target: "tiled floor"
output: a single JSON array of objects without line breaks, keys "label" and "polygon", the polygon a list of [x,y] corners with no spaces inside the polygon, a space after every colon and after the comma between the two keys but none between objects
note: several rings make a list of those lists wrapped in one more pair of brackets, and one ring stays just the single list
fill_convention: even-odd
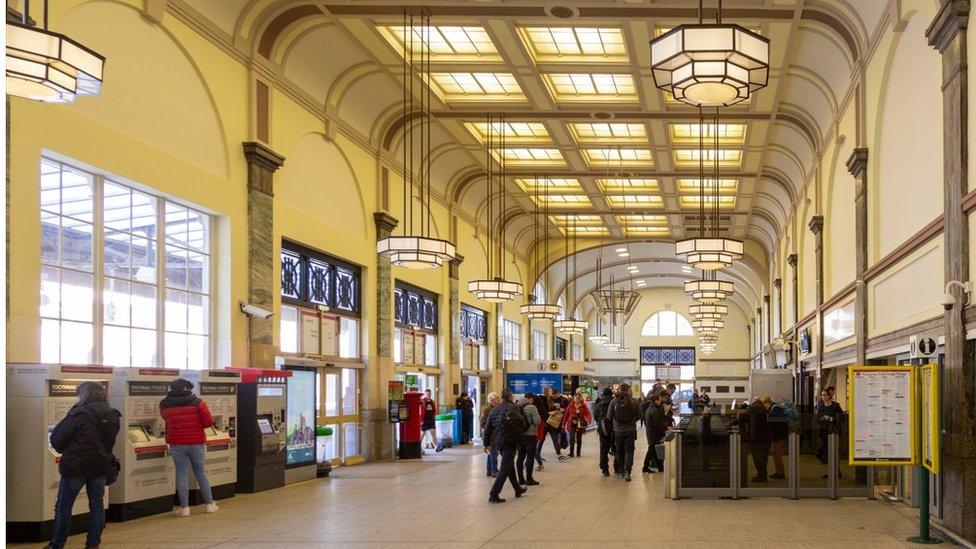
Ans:
[{"label": "tiled floor", "polygon": [[[550,460],[536,478],[542,482],[517,501],[508,487],[503,494],[509,501],[499,505],[487,504],[489,479],[485,479],[484,458],[475,448],[454,449],[426,457],[422,463],[369,464],[336,470],[333,478],[311,481],[256,495],[241,495],[221,503],[221,512],[209,516],[198,506],[190,518],[159,516],[108,526],[103,543],[104,549],[179,547],[263,548],[344,547],[479,547],[501,543],[520,547],[606,547],[609,541],[616,546],[649,547],[662,542],[680,548],[846,547],[871,548],[908,546],[904,538],[916,532],[910,508],[861,499],[791,501],[775,497],[738,500],[664,500],[660,476],[635,476],[632,483],[600,476],[594,455],[595,437],[587,437],[583,458],[562,463]],[[74,536],[68,547],[83,547],[84,536]],[[544,454],[551,458],[551,447]]]}]

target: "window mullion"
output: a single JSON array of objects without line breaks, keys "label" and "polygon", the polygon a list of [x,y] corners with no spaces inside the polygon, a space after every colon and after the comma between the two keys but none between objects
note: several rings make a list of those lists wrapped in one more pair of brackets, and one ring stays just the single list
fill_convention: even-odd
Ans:
[{"label": "window mullion", "polygon": [[165,367],[165,313],[166,291],[166,253],[165,242],[166,220],[165,212],[167,200],[157,197],[155,199],[156,221],[156,262],[157,268],[155,268],[157,301],[156,312],[156,358],[158,367]]},{"label": "window mullion", "polygon": [[93,195],[94,199],[92,225],[92,285],[93,329],[92,362],[100,365],[104,363],[103,349],[104,309],[103,303],[104,285],[104,177],[93,173]]}]

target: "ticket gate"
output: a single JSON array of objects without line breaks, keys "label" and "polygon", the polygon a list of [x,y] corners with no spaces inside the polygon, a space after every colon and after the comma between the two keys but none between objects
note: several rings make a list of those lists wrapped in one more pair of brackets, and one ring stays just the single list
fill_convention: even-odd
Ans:
[{"label": "ticket gate", "polygon": [[[110,388],[114,370],[110,367],[45,364],[9,363],[6,372],[6,393],[7,431],[6,510],[8,542],[34,542],[50,540],[59,481],[58,463],[60,456],[51,447],[49,441],[50,432],[77,401],[76,388],[85,381],[98,381]],[[72,509],[71,534],[82,532],[87,528],[89,504],[86,493],[82,490]]]},{"label": "ticket gate", "polygon": [[237,492],[252,493],[284,486],[286,459],[286,434],[287,378],[292,376],[292,372],[287,370],[266,370],[250,368],[228,368],[241,374],[241,381],[238,386],[237,475]]},{"label": "ticket gate", "polygon": [[[205,402],[214,419],[214,425],[206,430],[206,472],[214,499],[226,499],[234,496],[237,477],[237,431],[238,427],[237,406],[237,390],[241,377],[240,372],[224,370],[183,370],[181,377],[195,384],[194,390],[198,397]],[[203,503],[195,476],[190,474],[190,504],[195,505]]]},{"label": "ticket gate", "polygon": [[110,502],[107,520],[118,522],[171,511],[173,507],[173,495],[175,491],[175,469],[165,438],[165,423],[159,413],[159,404],[168,392],[171,381],[179,377],[179,370],[159,368],[116,368],[109,392],[109,404],[122,413],[120,435],[116,440],[114,454],[120,460],[121,468],[118,481],[108,488]]}]

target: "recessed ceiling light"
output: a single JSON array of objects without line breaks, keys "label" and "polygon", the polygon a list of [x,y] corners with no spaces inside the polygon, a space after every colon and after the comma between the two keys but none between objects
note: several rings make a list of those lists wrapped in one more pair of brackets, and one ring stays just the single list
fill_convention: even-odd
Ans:
[{"label": "recessed ceiling light", "polygon": [[614,250],[615,252],[620,253],[628,251],[626,247],[622,247]]},{"label": "recessed ceiling light", "polygon": [[627,257],[630,255],[629,252],[621,252],[617,254],[619,255],[617,256],[623,257]]}]

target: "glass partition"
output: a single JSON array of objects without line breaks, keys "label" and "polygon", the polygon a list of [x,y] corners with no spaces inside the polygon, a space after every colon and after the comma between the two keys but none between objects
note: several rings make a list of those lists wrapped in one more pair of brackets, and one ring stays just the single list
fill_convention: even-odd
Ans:
[{"label": "glass partition", "polygon": [[818,421],[815,413],[800,413],[799,431],[800,439],[800,453],[797,460],[797,469],[798,485],[802,493],[804,489],[821,489],[826,490],[828,483],[827,475],[828,449],[828,429],[824,426],[824,422]]},{"label": "glass partition", "polygon": [[680,456],[681,488],[729,488],[731,476],[729,429],[731,426],[726,417],[718,414],[704,414],[700,415],[682,415],[679,425],[684,427],[684,433],[681,442]]}]

